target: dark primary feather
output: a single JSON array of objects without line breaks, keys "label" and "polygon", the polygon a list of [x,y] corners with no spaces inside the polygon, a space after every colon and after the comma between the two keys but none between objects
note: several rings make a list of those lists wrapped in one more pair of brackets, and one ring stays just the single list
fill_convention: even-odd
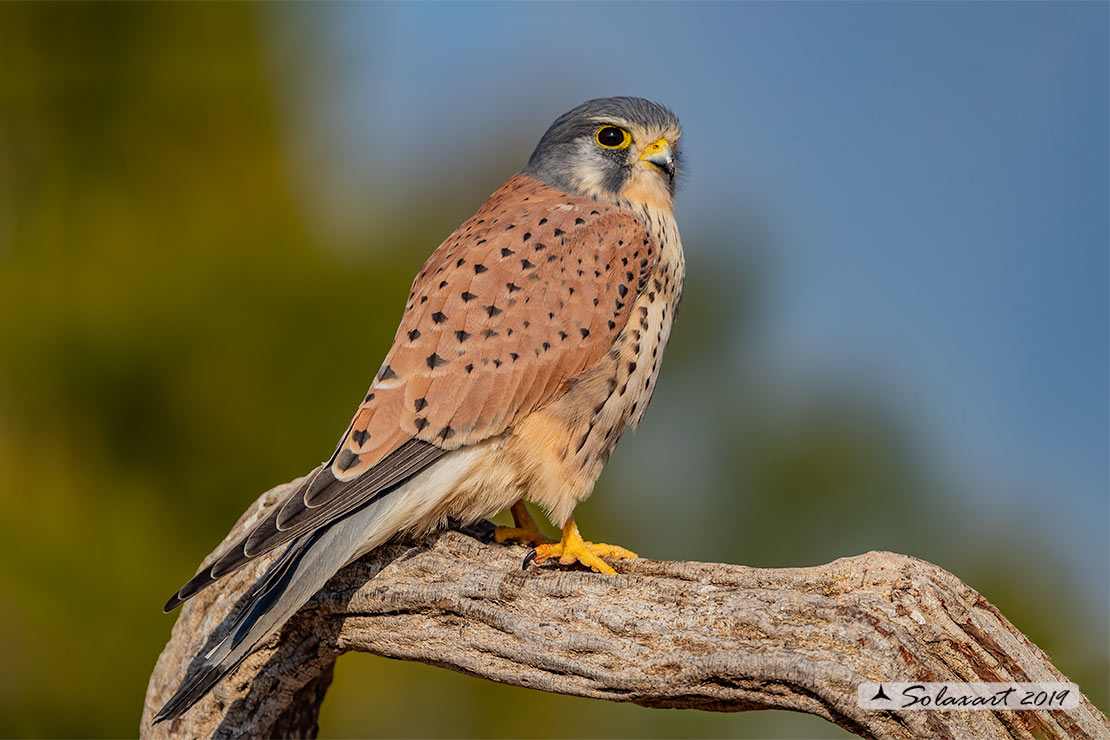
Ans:
[{"label": "dark primary feather", "polygon": [[213,648],[204,652],[206,656],[192,666],[176,692],[157,713],[152,720],[154,724],[179,717],[199,701],[220,681],[236,669],[251,652],[257,639],[248,644],[243,645],[251,630],[285,593],[300,561],[320,537],[321,529],[292,546],[280,557],[252,587],[245,598],[246,605],[226,636]]},{"label": "dark primary feather", "polygon": [[[404,444],[360,477],[349,481],[336,480],[326,464],[315,471],[261,522],[238,540],[208,566],[199,572],[168,600],[164,608],[165,613],[171,611],[224,576],[236,570],[252,560],[315,529],[323,527],[388,493],[438,459],[445,451],[428,443],[414,439]],[[316,505],[308,506],[305,498],[311,496]]]}]

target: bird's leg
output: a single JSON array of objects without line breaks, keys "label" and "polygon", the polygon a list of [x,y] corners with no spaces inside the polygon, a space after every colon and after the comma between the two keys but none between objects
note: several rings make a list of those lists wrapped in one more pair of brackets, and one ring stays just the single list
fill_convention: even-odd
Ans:
[{"label": "bird's leg", "polygon": [[554,539],[548,537],[541,532],[530,513],[523,499],[519,499],[510,509],[515,523],[515,527],[498,526],[494,533],[494,540],[498,543],[513,541],[534,546],[555,543]]},{"label": "bird's leg", "polygon": [[635,553],[619,546],[600,544],[584,541],[579,532],[572,516],[563,527],[561,541],[551,544],[541,544],[534,548],[534,560],[538,563],[548,559],[558,557],[561,564],[568,565],[578,562],[600,573],[615,574],[615,570],[601,559],[601,557],[622,558],[638,558]]}]

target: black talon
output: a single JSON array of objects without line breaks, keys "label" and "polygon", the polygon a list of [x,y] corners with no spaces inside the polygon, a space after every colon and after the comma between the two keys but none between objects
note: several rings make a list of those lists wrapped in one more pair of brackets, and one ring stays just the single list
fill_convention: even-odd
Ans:
[{"label": "black talon", "polygon": [[493,542],[496,529],[496,525],[486,519],[482,519],[467,525],[462,524],[459,520],[449,517],[448,520],[448,527],[473,538],[477,539],[485,544],[489,544]]},{"label": "black talon", "polygon": [[530,563],[534,560],[537,555],[537,552],[535,548],[532,548],[525,557],[522,564],[522,571],[527,569]]}]

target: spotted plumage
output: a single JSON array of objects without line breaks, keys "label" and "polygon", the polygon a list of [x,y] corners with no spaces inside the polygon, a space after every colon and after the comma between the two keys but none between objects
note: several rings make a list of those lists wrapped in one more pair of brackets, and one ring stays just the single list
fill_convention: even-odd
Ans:
[{"label": "spotted plumage", "polygon": [[[245,535],[219,550],[165,606],[171,609],[252,559],[284,545],[288,547],[259,583],[256,608],[245,610],[228,638],[215,647],[158,715],[159,720],[178,715],[202,697],[342,565],[400,532],[420,533],[442,525],[449,516],[468,522],[512,505],[518,524],[511,537],[538,543],[536,560],[580,561],[601,572],[614,572],[599,556],[634,557],[622,548],[584,543],[570,513],[588,494],[627,426],[638,426],[650,401],[681,294],[685,265],[673,211],[679,130],[677,119],[664,107],[634,97],[591,100],[559,118],[544,135],[523,171],[511,178],[433,252],[414,281],[392,345],[333,455]],[[554,544],[537,534],[521,501],[538,503],[563,530],[563,540]]]}]

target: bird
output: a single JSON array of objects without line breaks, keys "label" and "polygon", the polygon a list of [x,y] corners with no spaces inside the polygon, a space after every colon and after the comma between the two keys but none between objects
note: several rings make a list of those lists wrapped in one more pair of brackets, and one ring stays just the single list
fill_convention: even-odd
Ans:
[{"label": "bird", "polygon": [[[529,160],[433,251],[412,284],[394,341],[333,454],[242,536],[214,554],[164,606],[167,613],[252,560],[284,546],[284,550],[251,587],[226,637],[193,662],[176,692],[154,716],[155,723],[180,717],[239,666],[260,642],[279,628],[341,568],[397,535],[424,535],[454,520],[473,523],[509,507],[515,526],[496,528],[494,540],[532,545],[523,567],[552,560],[610,575],[616,572],[603,558],[636,558],[622,547],[585,541],[572,515],[576,504],[587,497],[626,428],[638,428],[651,399],[682,294],[686,264],[673,209],[681,169],[679,120],[667,107],[636,96],[590,99],[557,118],[541,137]],[[524,502],[535,503],[562,532],[558,542],[543,535]]]}]

